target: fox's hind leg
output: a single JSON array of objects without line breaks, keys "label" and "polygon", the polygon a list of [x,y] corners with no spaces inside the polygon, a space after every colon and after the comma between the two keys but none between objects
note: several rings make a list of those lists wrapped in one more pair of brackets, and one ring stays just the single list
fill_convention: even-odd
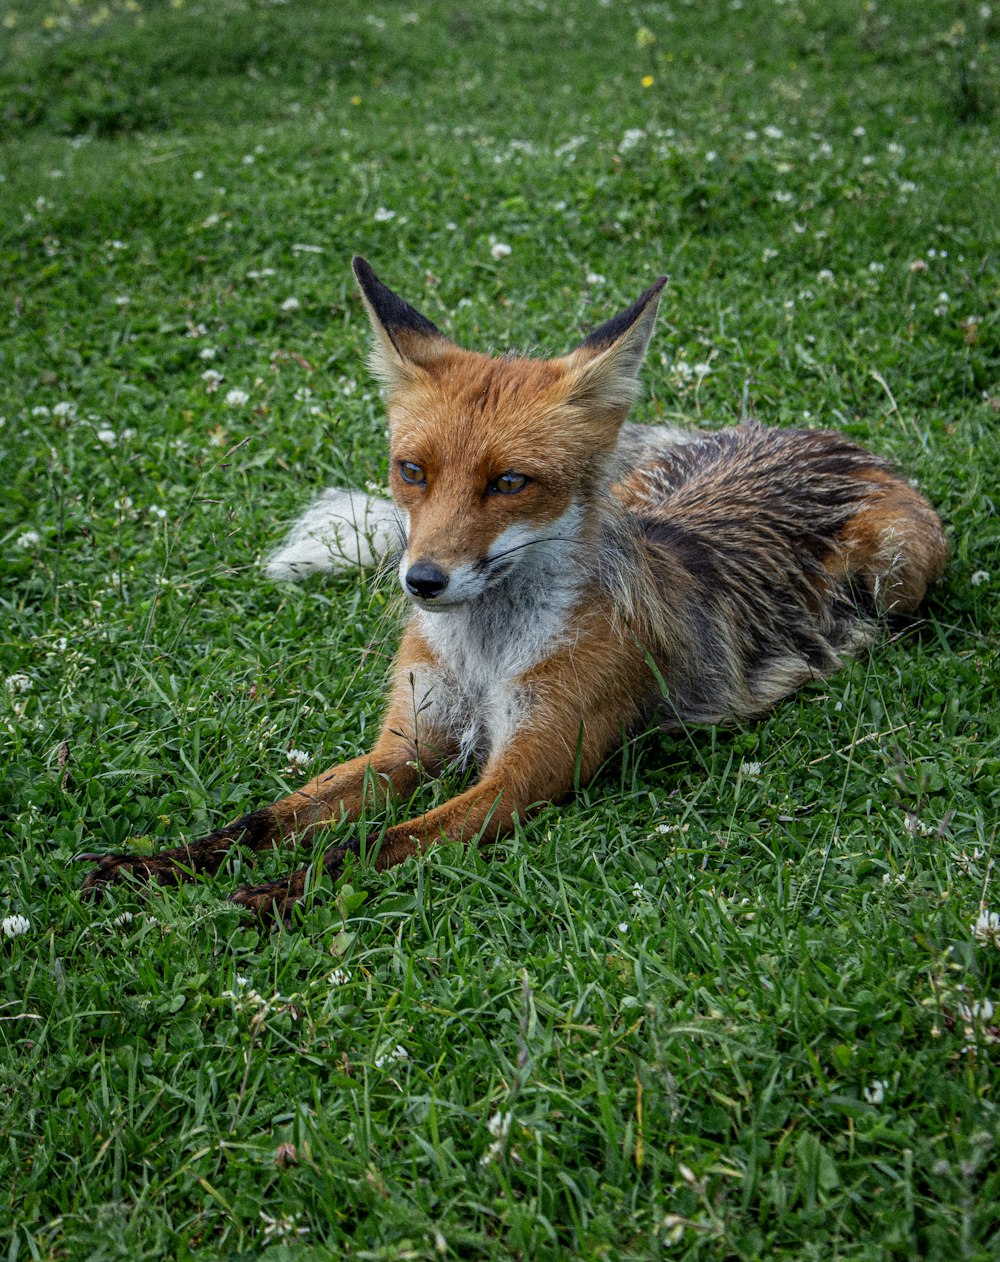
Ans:
[{"label": "fox's hind leg", "polygon": [[864,588],[879,615],[904,615],[914,612],[923,599],[929,586],[943,573],[947,563],[948,547],[940,520],[925,498],[901,478],[881,471],[870,471],[864,477],[875,485],[869,502],[851,517],[838,536],[838,549],[828,557],[827,568],[836,579],[846,578],[852,586]]}]

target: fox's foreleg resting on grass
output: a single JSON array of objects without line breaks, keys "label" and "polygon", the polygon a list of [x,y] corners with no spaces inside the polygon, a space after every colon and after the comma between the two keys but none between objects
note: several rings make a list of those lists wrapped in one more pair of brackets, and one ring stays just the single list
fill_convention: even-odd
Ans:
[{"label": "fox's foreleg resting on grass", "polygon": [[[633,675],[645,667],[640,650],[617,636],[600,616],[575,640],[573,657],[555,656],[502,687],[503,696],[484,698],[492,703],[489,723],[456,709],[452,682],[416,628],[405,633],[384,726],[370,754],[329,769],[292,794],[197,841],[148,857],[117,855],[98,856],[99,866],[86,881],[92,890],[127,877],[173,885],[195,873],[215,873],[234,845],[254,852],[282,844],[286,840],[307,841],[319,826],[357,818],[365,807],[378,810],[390,793],[403,800],[417,788],[422,774],[436,774],[448,760],[462,756],[461,743],[483,745],[486,754],[478,782],[440,807],[385,830],[373,857],[377,871],[392,866],[440,841],[496,840],[539,805],[564,797],[577,776],[587,781],[636,719]],[[263,916],[284,915],[305,890],[309,869],[301,869],[280,880],[236,890],[231,900]],[[359,853],[357,839],[325,850],[322,864],[331,877],[339,876],[346,852]],[[619,653],[609,652],[609,640],[617,640]]]}]

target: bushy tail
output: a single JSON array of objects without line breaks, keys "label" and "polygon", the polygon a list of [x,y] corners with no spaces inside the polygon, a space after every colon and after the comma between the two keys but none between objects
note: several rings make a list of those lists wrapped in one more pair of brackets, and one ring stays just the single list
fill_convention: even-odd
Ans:
[{"label": "bushy tail", "polygon": [[344,573],[377,565],[402,549],[405,531],[398,509],[390,500],[343,488],[328,488],[297,520],[282,545],[263,563],[266,575],[276,581],[298,580],[317,573]]}]

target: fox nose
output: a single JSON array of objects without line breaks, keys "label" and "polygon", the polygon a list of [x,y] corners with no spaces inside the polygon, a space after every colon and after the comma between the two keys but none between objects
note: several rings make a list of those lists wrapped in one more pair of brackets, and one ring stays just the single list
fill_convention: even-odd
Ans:
[{"label": "fox nose", "polygon": [[437,597],[446,589],[450,577],[436,566],[428,562],[420,561],[409,567],[405,577],[405,585],[409,592],[418,597],[429,600]]}]

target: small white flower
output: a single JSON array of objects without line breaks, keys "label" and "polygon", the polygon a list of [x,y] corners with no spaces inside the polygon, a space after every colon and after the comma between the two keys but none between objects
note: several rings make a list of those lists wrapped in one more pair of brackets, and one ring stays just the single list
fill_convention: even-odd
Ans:
[{"label": "small white flower", "polygon": [[311,755],[305,751],[295,748],[287,750],[287,770],[297,772],[305,768],[311,762]]},{"label": "small white flower", "polygon": [[28,933],[30,929],[30,921],[27,917],[17,914],[4,918],[0,924],[0,928],[6,938],[11,939]]},{"label": "small white flower", "polygon": [[350,979],[350,973],[344,969],[338,968],[333,971],[327,979],[331,986],[341,986],[347,984]]},{"label": "small white flower", "polygon": [[853,129],[852,133],[855,137],[860,138],[866,135],[866,130],[864,126],[859,125]]},{"label": "small white flower", "polygon": [[1000,914],[982,908],[976,920],[970,927],[976,941],[983,945],[992,945],[1000,950]]},{"label": "small white flower", "polygon": [[782,130],[776,126],[772,125],[767,125],[763,130],[764,135],[768,138],[774,140],[778,140],[783,138],[784,134]]},{"label": "small white flower", "polygon": [[594,272],[588,272],[585,279],[588,285],[597,286],[602,285],[606,283],[606,277],[600,273]]},{"label": "small white flower", "polygon": [[216,348],[212,347],[203,347],[198,354],[200,359],[205,360],[213,360],[216,358],[217,352]]},{"label": "small white flower", "polygon": [[834,273],[829,269],[821,269],[817,275],[817,280],[823,283],[833,283],[835,279]]},{"label": "small white flower", "polygon": [[239,407],[245,405],[248,401],[250,397],[248,392],[242,389],[235,388],[228,391],[225,397],[225,405],[232,407]]},{"label": "small white flower", "polygon": [[131,300],[128,295],[118,295],[112,299],[113,303],[119,307],[123,307],[130,304]]},{"label": "small white flower", "polygon": [[112,447],[116,446],[119,438],[113,429],[105,427],[96,431],[96,436],[97,440],[107,446]]},{"label": "small white flower", "polygon": [[161,520],[165,519],[168,515],[167,510],[157,505],[154,504],[149,506],[147,511],[150,516],[154,516]]},{"label": "small white flower", "polygon": [[773,193],[774,200],[780,204],[789,204],[794,200],[794,196],[791,192],[783,190],[778,190]]},{"label": "small white flower", "polygon": [[51,414],[49,407],[42,405],[32,407],[31,412],[32,417],[42,418],[47,417]]},{"label": "small white flower", "polygon": [[300,302],[295,296],[290,296],[283,301],[280,305],[280,309],[285,312],[292,312],[297,311],[302,307]]},{"label": "small white flower", "polygon": [[19,535],[16,540],[16,546],[22,549],[27,550],[36,547],[41,541],[41,535],[36,530],[28,530]]},{"label": "small white flower", "polygon": [[248,278],[257,279],[272,277],[276,274],[275,268],[265,267],[260,269],[250,270],[247,273]]},{"label": "small white flower", "polygon": [[978,570],[971,575],[970,580],[971,585],[977,587],[983,584],[988,584],[990,581],[990,572],[983,570]]},{"label": "small white flower", "polygon": [[762,765],[759,761],[742,761],[739,770],[742,775],[752,778],[760,776]]},{"label": "small white flower", "polygon": [[883,264],[879,262],[873,262],[869,264],[868,270],[871,274],[878,274],[884,272],[885,269]]},{"label": "small white flower", "polygon": [[202,379],[205,383],[206,392],[211,394],[216,392],[224,378],[223,374],[213,369],[209,369],[201,374]]},{"label": "small white flower", "polygon": [[630,927],[628,921],[624,921],[617,924],[617,931],[622,934],[628,933],[627,932]]},{"label": "small white flower", "polygon": [[112,923],[115,928],[123,928],[131,925],[134,921],[134,916],[132,912],[125,911],[115,917]]},{"label": "small white flower", "polygon": [[497,1112],[491,1116],[487,1123],[487,1128],[490,1134],[495,1138],[501,1140],[505,1140],[508,1136],[513,1119],[512,1112]]},{"label": "small white flower", "polygon": [[626,152],[630,150],[640,143],[646,136],[645,130],[640,128],[632,128],[625,131],[618,147],[620,151]]},{"label": "small white flower", "polygon": [[21,673],[15,673],[7,677],[6,682],[6,686],[9,692],[13,693],[22,694],[30,691],[33,687],[33,682],[28,675]]},{"label": "small white flower", "polygon": [[685,833],[690,829],[688,823],[678,824],[661,823],[655,827],[655,832],[661,835],[668,835],[676,832]]},{"label": "small white flower", "polygon": [[889,1085],[887,1081],[875,1079],[870,1086],[863,1089],[864,1099],[870,1104],[876,1106],[880,1105],[884,1102],[886,1089]]},{"label": "small white flower", "polygon": [[259,1214],[264,1224],[263,1240],[268,1241],[272,1239],[279,1240],[290,1237],[307,1235],[311,1229],[307,1226],[299,1226],[302,1216],[301,1214],[285,1215],[278,1218],[271,1217],[261,1210]]},{"label": "small white flower", "polygon": [[497,242],[492,245],[490,253],[494,260],[499,260],[509,256],[512,252],[512,246],[503,242]]},{"label": "small white flower", "polygon": [[939,304],[946,305],[951,301],[948,293],[942,290],[937,296],[936,300]]},{"label": "small white flower", "polygon": [[54,405],[52,409],[53,415],[60,417],[68,418],[75,415],[75,404],[70,401],[60,401]]},{"label": "small white flower", "polygon": [[373,218],[376,223],[388,222],[396,217],[396,211],[383,207],[379,207],[375,210]]},{"label": "small white flower", "polygon": [[391,1062],[402,1062],[411,1058],[405,1047],[399,1044],[395,1048],[377,1055],[374,1062],[376,1068],[381,1068]]},{"label": "small white flower", "polygon": [[980,1001],[975,1001],[970,1004],[958,1003],[958,1012],[965,1026],[965,1037],[971,1040],[979,1034],[986,1037],[989,1042],[995,1041],[990,1031],[994,1015],[994,1005],[987,997]]}]

